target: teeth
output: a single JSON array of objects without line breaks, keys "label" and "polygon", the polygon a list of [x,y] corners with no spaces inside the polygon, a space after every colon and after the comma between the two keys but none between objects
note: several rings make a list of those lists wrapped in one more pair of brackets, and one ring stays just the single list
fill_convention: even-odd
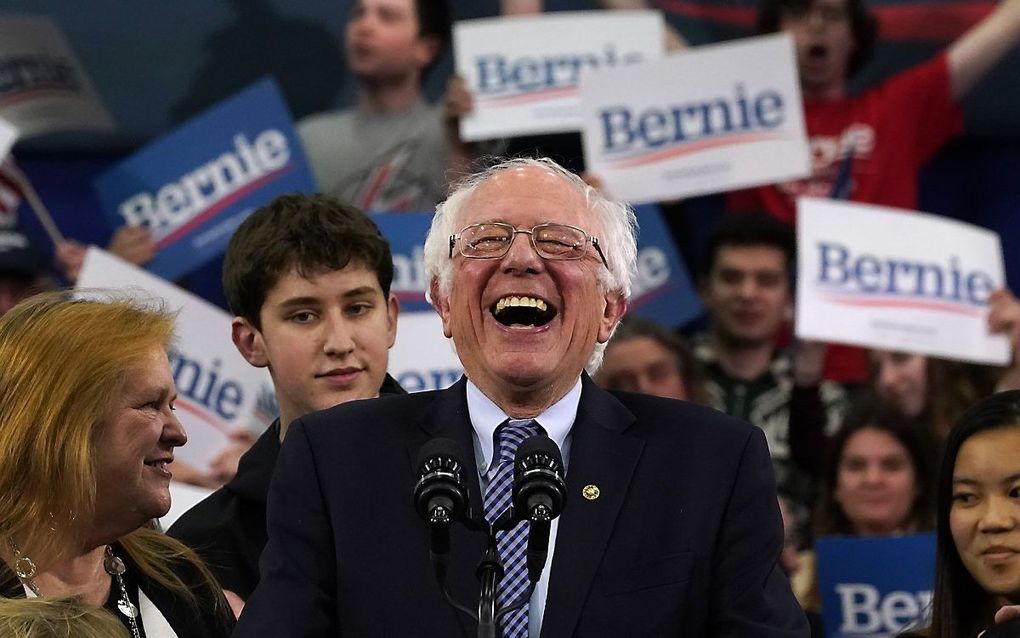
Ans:
[{"label": "teeth", "polygon": [[521,296],[510,296],[498,300],[495,307],[496,312],[500,312],[506,308],[513,307],[533,307],[538,309],[543,312],[547,310],[547,304],[543,301],[536,298]]}]

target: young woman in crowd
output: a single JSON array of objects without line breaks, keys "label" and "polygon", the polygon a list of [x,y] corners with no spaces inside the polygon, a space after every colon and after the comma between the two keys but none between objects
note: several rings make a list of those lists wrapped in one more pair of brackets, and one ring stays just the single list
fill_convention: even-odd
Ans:
[{"label": "young woman in crowd", "polygon": [[[872,536],[902,534],[931,530],[934,524],[933,469],[932,446],[923,433],[896,411],[873,397],[862,397],[851,409],[843,425],[830,442],[829,454],[820,486],[820,496],[814,512],[813,534],[815,538],[827,536]],[[813,552],[804,552],[801,557],[801,568],[793,580],[794,590],[805,609],[813,613],[821,610]]]},{"label": "young woman in crowd", "polygon": [[157,635],[215,638],[229,636],[234,620],[218,585],[193,552],[150,526],[170,508],[169,484],[174,448],[186,443],[186,435],[173,411],[176,392],[166,353],[174,328],[172,315],[126,300],[82,300],[65,293],[49,293],[27,300],[0,318],[0,558],[0,596],[7,598],[38,598],[40,614],[53,599],[75,597],[81,604],[108,610],[134,638]]},{"label": "young woman in crowd", "polygon": [[988,331],[1006,336],[1011,343],[1014,353],[1014,362],[1006,368],[959,362],[902,352],[878,350],[872,352],[873,386],[876,393],[887,403],[903,415],[923,426],[938,445],[943,444],[954,423],[969,406],[998,390],[1020,389],[1020,320],[1020,303],[1008,289],[1000,289],[989,296]]},{"label": "young woman in crowd", "polygon": [[1000,620],[1020,615],[1020,391],[1013,390],[993,395],[979,402],[964,413],[948,438],[937,485],[937,557],[931,628],[927,635],[933,638],[974,638]]}]

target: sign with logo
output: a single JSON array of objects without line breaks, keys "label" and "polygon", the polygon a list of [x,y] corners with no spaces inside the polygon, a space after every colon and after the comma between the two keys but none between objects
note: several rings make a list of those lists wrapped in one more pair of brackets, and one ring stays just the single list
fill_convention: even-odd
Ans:
[{"label": "sign with logo", "polygon": [[447,339],[444,335],[440,316],[433,309],[417,312],[401,312],[398,322],[397,338],[389,356],[389,372],[407,392],[442,389],[457,381],[463,373],[463,369],[451,339]]},{"label": "sign with logo", "polygon": [[822,538],[816,542],[817,568],[825,635],[834,638],[890,638],[909,628],[927,626],[934,581],[935,547],[935,534],[929,533],[895,537],[856,537]]},{"label": "sign with logo", "polygon": [[108,130],[113,128],[113,121],[100,100],[86,72],[78,61],[60,28],[51,20],[42,16],[12,15],[0,16],[0,116],[17,127],[25,139],[43,133],[65,130]]},{"label": "sign with logo", "polygon": [[802,197],[798,201],[798,291],[795,329],[799,338],[902,351],[981,363],[1004,365],[1010,361],[1010,347],[1006,336],[987,333],[988,294],[1006,284],[1000,237],[992,231],[948,218],[890,208]]},{"label": "sign with logo", "polygon": [[104,210],[112,226],[142,225],[152,232],[159,250],[154,260],[145,267],[170,281],[186,274],[222,253],[234,231],[253,210],[281,194],[292,192],[315,192],[314,182],[294,131],[290,115],[274,80],[266,78],[164,136],[100,176],[95,183]]},{"label": "sign with logo", "polygon": [[394,276],[390,291],[399,299],[402,316],[406,312],[432,311],[432,307],[425,297],[430,283],[425,271],[423,251],[424,242],[432,221],[433,213],[375,214],[371,217],[390,244],[394,269]]},{"label": "sign with logo", "polygon": [[652,202],[711,193],[806,176],[811,168],[792,40],[785,33],[690,49],[663,59],[623,68],[594,70],[584,75],[580,85],[585,163],[589,171],[600,177],[611,196],[633,202]]},{"label": "sign with logo", "polygon": [[167,309],[178,313],[176,324],[176,338],[169,358],[178,394],[176,413],[186,430],[190,441],[176,453],[179,457],[202,470],[226,444],[231,433],[247,429],[257,431],[272,418],[274,392],[268,372],[247,363],[236,350],[231,340],[231,316],[209,303],[94,246],[89,248],[76,288],[85,291],[91,289],[122,290],[164,303]]},{"label": "sign with logo", "polygon": [[640,315],[671,327],[682,326],[702,314],[703,309],[698,295],[659,208],[653,204],[634,207],[639,227],[637,265],[637,273],[632,282],[631,298],[628,312]]},{"label": "sign with logo", "polygon": [[473,94],[474,111],[460,122],[461,138],[467,141],[528,134],[578,131],[581,127],[577,88],[580,77],[591,70],[621,67],[661,57],[664,49],[664,25],[662,15],[655,11],[614,12],[564,12],[531,16],[489,18],[456,22],[453,33],[456,69]]}]

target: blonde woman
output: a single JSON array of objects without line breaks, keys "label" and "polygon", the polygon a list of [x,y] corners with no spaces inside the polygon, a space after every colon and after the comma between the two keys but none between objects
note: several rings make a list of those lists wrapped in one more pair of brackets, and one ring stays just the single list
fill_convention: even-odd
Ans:
[{"label": "blonde woman", "polygon": [[169,483],[175,448],[186,443],[186,435],[173,411],[176,393],[166,354],[174,329],[173,316],[131,300],[81,300],[61,292],[33,297],[0,318],[0,557],[0,595],[7,597],[77,598],[82,604],[110,611],[133,637],[215,638],[229,635],[234,620],[212,575],[189,549],[152,528],[150,522],[166,513],[170,506]]},{"label": "blonde woman", "polygon": [[52,600],[40,599],[0,599],[0,636],[11,638],[131,638],[130,633],[113,615],[105,610],[84,605],[74,598]]}]

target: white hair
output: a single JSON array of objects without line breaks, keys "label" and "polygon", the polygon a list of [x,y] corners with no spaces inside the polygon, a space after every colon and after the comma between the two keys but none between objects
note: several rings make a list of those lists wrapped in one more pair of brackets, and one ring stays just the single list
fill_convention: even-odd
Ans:
[{"label": "white hair", "polygon": [[[449,238],[461,229],[459,221],[465,205],[481,184],[502,171],[531,167],[545,171],[562,178],[564,182],[573,187],[584,197],[588,210],[595,214],[603,233],[599,241],[609,269],[599,268],[598,278],[600,286],[604,291],[617,292],[629,299],[632,280],[636,273],[637,247],[636,243],[637,223],[633,209],[626,203],[611,200],[579,177],[548,158],[514,158],[503,160],[457,183],[447,199],[437,207],[424,247],[424,264],[429,280],[436,280],[441,295],[448,296],[453,288],[453,264],[450,254]],[[601,363],[605,344],[597,344],[585,369],[593,375]]]}]

